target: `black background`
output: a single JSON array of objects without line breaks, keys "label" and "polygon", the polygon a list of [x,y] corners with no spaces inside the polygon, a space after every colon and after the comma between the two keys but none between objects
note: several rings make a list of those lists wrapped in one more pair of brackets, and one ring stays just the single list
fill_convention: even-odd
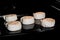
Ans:
[{"label": "black background", "polygon": [[[20,14],[24,13],[22,14],[27,14],[31,13],[32,15],[33,12],[40,11],[48,11],[45,9],[50,9],[48,8],[50,4],[54,3],[54,0],[53,1],[51,0],[32,0],[28,1],[24,0],[26,1],[22,0],[21,1],[17,0],[3,0],[1,1],[0,2],[0,13],[1,15],[6,14],[13,13]],[[15,8],[17,9],[13,9],[13,6],[17,7]]]},{"label": "black background", "polygon": [[[17,39],[18,40],[18,39],[33,39],[34,38],[34,39],[40,39],[41,36],[44,36],[45,38],[46,34],[44,34],[44,33],[47,33],[47,35],[51,36],[50,34],[53,34],[52,36],[54,35],[54,33],[56,33],[56,32],[59,33],[59,30],[60,30],[60,25],[59,24],[60,23],[60,20],[59,17],[60,17],[60,12],[57,10],[51,7],[50,5],[57,5],[55,4],[56,1],[55,0],[30,0],[30,1],[29,0],[27,1],[26,0],[24,1],[24,0],[20,1],[20,0],[2,0],[2,1],[0,1],[0,15],[4,15],[4,14],[11,14],[11,13],[15,13],[16,14],[32,15],[32,13],[34,13],[34,12],[43,11],[43,12],[46,12],[46,17],[52,17],[52,18],[56,19],[56,25],[55,25],[55,29],[53,31],[43,32],[43,33],[31,33],[26,35],[12,36],[11,37],[1,37],[5,39]],[[15,9],[13,9],[13,6],[17,7]],[[49,33],[51,33],[49,34]],[[38,37],[38,36],[40,36]],[[42,34],[42,35],[41,35]],[[47,37],[48,37],[48,36]]]}]

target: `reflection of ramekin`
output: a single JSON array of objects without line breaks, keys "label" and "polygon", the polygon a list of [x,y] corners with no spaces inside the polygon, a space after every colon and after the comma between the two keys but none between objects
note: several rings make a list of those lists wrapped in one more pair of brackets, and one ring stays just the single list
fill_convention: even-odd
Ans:
[{"label": "reflection of ramekin", "polygon": [[16,31],[21,30],[22,27],[21,22],[17,21],[12,21],[14,22],[10,22],[6,24],[8,30],[11,31]]},{"label": "reflection of ramekin", "polygon": [[42,20],[41,21],[41,25],[44,27],[54,27],[55,25],[55,19],[50,18],[46,18]]},{"label": "reflection of ramekin", "polygon": [[34,24],[29,24],[31,25],[23,25],[23,29],[30,30],[28,29],[33,29],[34,28]]},{"label": "reflection of ramekin", "polygon": [[42,22],[38,19],[35,19],[35,24],[40,25],[41,23]]},{"label": "reflection of ramekin", "polygon": [[4,15],[3,17],[5,21],[6,19],[6,22],[16,21],[17,19],[17,15],[15,14],[7,14],[9,15]]},{"label": "reflection of ramekin", "polygon": [[33,13],[34,18],[37,19],[41,19],[45,18],[45,12],[35,12],[37,13]]},{"label": "reflection of ramekin", "polygon": [[27,25],[35,23],[34,22],[34,17],[30,16],[25,16],[21,18],[21,21],[22,23]]}]

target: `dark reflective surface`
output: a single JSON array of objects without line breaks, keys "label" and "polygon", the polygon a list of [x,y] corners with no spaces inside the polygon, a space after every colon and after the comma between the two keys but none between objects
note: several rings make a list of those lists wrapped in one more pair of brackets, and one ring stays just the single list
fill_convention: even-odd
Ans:
[{"label": "dark reflective surface", "polygon": [[[27,25],[23,25],[22,23],[22,29],[18,31],[12,32],[7,29],[7,27],[5,27],[4,22],[5,22],[3,18],[0,18],[1,20],[0,19],[1,25],[0,23],[1,32],[0,37],[3,36],[10,36],[23,35],[28,34],[36,32],[42,32],[54,30],[55,27],[51,28],[43,28],[39,23],[41,22],[38,20],[34,20],[36,21],[38,21],[33,24]],[[18,21],[21,21],[19,19],[23,16],[25,15],[21,15],[19,16],[18,17]]]}]

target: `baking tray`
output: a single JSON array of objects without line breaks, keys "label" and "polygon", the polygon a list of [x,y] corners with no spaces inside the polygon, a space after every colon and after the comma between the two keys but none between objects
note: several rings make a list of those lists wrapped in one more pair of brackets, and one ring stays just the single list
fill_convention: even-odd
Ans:
[{"label": "baking tray", "polygon": [[[0,19],[0,37],[11,36],[22,35],[31,34],[29,33],[40,32],[38,33],[43,32],[54,30],[54,27],[50,28],[44,28],[40,25],[35,23],[32,25],[26,25],[28,26],[34,26],[34,28],[32,29],[26,30],[22,28],[22,30],[14,32],[10,32],[9,29],[8,31],[4,24],[5,21],[4,20],[1,16]],[[18,15],[18,19],[19,21],[22,16],[27,16],[25,15]],[[25,26],[25,25],[21,24],[24,26]]]}]

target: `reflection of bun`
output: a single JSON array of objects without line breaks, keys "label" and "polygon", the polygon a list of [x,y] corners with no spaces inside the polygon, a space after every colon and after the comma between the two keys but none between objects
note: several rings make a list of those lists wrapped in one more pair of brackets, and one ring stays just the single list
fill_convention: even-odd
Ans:
[{"label": "reflection of bun", "polygon": [[37,13],[33,13],[34,18],[37,19],[41,19],[45,18],[45,13],[43,12],[35,12]]},{"label": "reflection of bun", "polygon": [[34,22],[34,17],[30,16],[25,16],[21,18],[22,23],[25,24],[33,24]]},{"label": "reflection of bun", "polygon": [[7,22],[16,21],[17,19],[17,15],[15,14],[8,14],[10,15],[5,15],[4,18],[6,21]]},{"label": "reflection of bun", "polygon": [[55,20],[51,18],[48,18],[44,19],[40,22],[42,22],[42,26],[45,27],[53,27],[55,24]]},{"label": "reflection of bun", "polygon": [[16,31],[21,30],[21,25],[22,27],[21,22],[17,21],[12,21],[14,22],[10,22],[6,25],[9,27],[7,27],[9,31]]}]

